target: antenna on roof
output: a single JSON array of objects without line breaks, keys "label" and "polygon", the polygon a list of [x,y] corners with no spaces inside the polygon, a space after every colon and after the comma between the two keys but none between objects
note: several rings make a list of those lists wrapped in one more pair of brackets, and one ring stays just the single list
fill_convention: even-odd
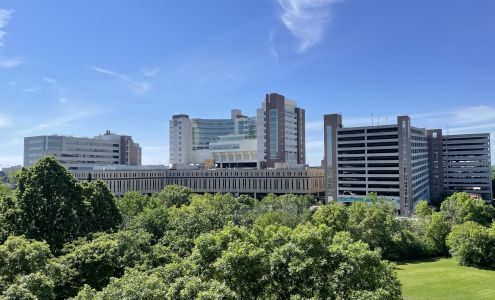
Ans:
[{"label": "antenna on roof", "polygon": [[373,114],[371,114],[371,126],[373,126]]},{"label": "antenna on roof", "polygon": [[379,121],[380,123],[380,116],[378,114],[378,121],[377,125],[379,126],[380,125]]}]

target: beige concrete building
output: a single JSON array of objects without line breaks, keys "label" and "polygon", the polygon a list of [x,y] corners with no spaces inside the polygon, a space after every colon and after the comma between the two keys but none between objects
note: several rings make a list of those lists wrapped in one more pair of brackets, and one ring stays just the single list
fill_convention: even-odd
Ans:
[{"label": "beige concrete building", "polygon": [[72,172],[77,179],[81,181],[100,179],[106,182],[111,191],[117,196],[121,196],[130,191],[136,191],[147,194],[161,191],[166,185],[175,184],[189,187],[196,193],[231,193],[235,195],[247,194],[259,199],[270,193],[281,194],[311,195],[318,199],[323,200],[325,179],[323,169],[319,168],[277,170],[273,169],[260,170],[254,169],[223,169],[201,170],[169,170],[165,167],[157,166],[127,167],[123,166],[115,167],[100,167],[93,170],[73,170]]},{"label": "beige concrete building", "polygon": [[142,166],[138,167],[126,166],[110,166],[106,167],[96,167],[92,170],[71,170],[72,174],[80,181],[84,181],[100,179],[107,183],[107,185],[114,195],[119,196],[123,196],[126,192],[135,191],[145,194],[151,194],[160,191],[165,187],[166,181],[165,181],[167,169],[165,166]]},{"label": "beige concrete building", "polygon": [[304,169],[265,169],[261,170],[253,169],[225,169],[203,170],[167,170],[166,184],[176,184],[189,187],[196,193],[231,193],[236,195],[247,194],[259,199],[270,193],[279,194],[305,194],[312,195],[316,198],[323,199],[325,187],[325,174],[323,169],[319,168],[308,168]]}]

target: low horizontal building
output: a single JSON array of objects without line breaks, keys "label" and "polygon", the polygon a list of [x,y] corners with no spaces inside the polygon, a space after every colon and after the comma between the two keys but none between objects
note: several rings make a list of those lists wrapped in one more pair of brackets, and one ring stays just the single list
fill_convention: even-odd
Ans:
[{"label": "low horizontal building", "polygon": [[319,168],[308,168],[304,169],[265,169],[261,170],[255,169],[224,169],[202,170],[167,170],[166,184],[175,184],[185,186],[190,188],[196,193],[231,193],[235,195],[246,194],[259,199],[270,193],[279,194],[304,194],[311,195],[318,199],[323,199],[325,188],[325,174],[323,169]]},{"label": "low horizontal building", "polygon": [[164,166],[109,166],[105,167],[96,167],[92,170],[71,170],[71,173],[80,181],[89,181],[99,179],[104,181],[115,196],[123,196],[126,192],[135,191],[145,194],[150,194],[161,191],[165,186],[166,173],[168,168]]},{"label": "low horizontal building", "polygon": [[255,169],[223,169],[201,170],[170,170],[163,166],[144,166],[140,167],[122,166],[99,167],[92,170],[75,170],[71,171],[78,180],[85,181],[99,179],[105,181],[112,192],[117,196],[121,196],[130,191],[137,191],[144,194],[149,194],[160,191],[167,185],[176,184],[191,188],[194,193],[230,193],[236,195],[246,194],[259,199],[270,193],[281,194],[311,195],[318,199],[323,200],[325,188],[325,174],[323,169],[319,168],[295,169],[286,169],[282,170],[274,169],[259,170]]}]

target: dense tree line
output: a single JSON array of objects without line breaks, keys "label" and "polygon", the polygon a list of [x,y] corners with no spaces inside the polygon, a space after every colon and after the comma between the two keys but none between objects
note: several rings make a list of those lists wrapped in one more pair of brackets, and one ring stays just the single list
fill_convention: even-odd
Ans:
[{"label": "dense tree line", "polygon": [[194,194],[187,188],[172,185],[151,196],[130,192],[117,200],[101,180],[80,184],[52,158],[44,158],[29,169],[23,169],[17,176],[18,188],[14,191],[0,189],[0,299],[290,299],[401,299],[401,286],[392,261],[452,254],[463,264],[494,266],[495,230],[490,226],[494,213],[492,208],[464,193],[456,193],[444,201],[437,212],[424,201],[417,205],[417,218],[401,218],[396,215],[394,205],[371,194],[369,203],[355,203],[348,207],[333,203],[316,208],[311,197],[288,195],[280,196],[270,195],[259,201],[244,195],[237,197],[227,194]]}]

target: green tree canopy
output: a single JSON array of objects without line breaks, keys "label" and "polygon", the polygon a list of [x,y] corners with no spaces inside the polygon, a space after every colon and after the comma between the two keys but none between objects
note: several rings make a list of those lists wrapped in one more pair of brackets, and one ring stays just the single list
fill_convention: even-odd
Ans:
[{"label": "green tree canopy", "polygon": [[84,213],[84,206],[82,194],[82,187],[70,173],[52,157],[47,157],[41,159],[31,167],[23,170],[18,176],[18,189],[16,193],[17,206],[19,214],[16,222],[14,232],[30,238],[47,241],[53,250],[58,250],[62,248],[63,244],[72,240],[80,236],[81,224],[81,217]]},{"label": "green tree canopy", "polygon": [[494,268],[495,266],[495,225],[489,228],[472,221],[467,221],[465,223],[453,226],[452,230],[447,238],[447,245],[452,256],[462,265],[485,267]]},{"label": "green tree canopy", "polygon": [[46,242],[43,242],[27,239],[21,236],[9,236],[7,240],[2,244],[0,246],[0,276],[4,283],[13,283],[17,277],[44,270],[47,263],[52,256],[49,247]]},{"label": "green tree canopy", "polygon": [[66,245],[63,251],[64,255],[57,258],[55,262],[71,270],[70,276],[63,285],[58,287],[58,290],[65,293],[64,296],[74,296],[75,293],[86,284],[96,289],[100,289],[107,285],[111,277],[121,277],[124,273],[125,267],[133,267],[148,260],[148,256],[151,252],[150,235],[144,232],[126,231],[120,231],[120,232],[108,234],[99,234],[93,239],[80,239],[71,244]]},{"label": "green tree canopy", "polygon": [[117,207],[115,197],[104,182],[98,179],[94,181],[82,183],[82,192],[85,208],[86,215],[81,220],[81,230],[82,234],[101,231],[106,232],[116,231],[122,222],[122,217]]},{"label": "green tree canopy", "polygon": [[485,201],[481,199],[475,199],[465,192],[456,192],[444,200],[441,205],[440,210],[444,212],[448,222],[450,225],[461,224],[467,221],[473,221],[486,226],[490,225],[495,217],[495,210],[492,205],[487,205]]},{"label": "green tree canopy", "polygon": [[163,190],[153,195],[155,197],[159,199],[162,203],[168,207],[172,206],[179,207],[190,204],[190,197],[192,194],[192,190],[186,187],[178,185],[167,185]]}]

